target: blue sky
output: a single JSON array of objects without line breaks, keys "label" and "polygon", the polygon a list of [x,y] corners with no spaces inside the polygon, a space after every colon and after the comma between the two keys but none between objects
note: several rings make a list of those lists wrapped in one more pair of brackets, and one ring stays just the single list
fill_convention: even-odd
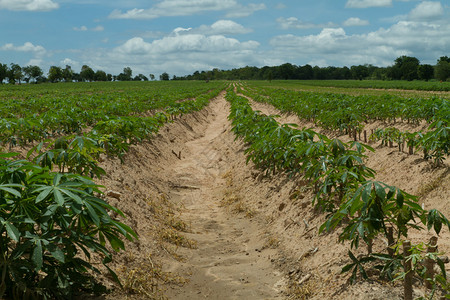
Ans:
[{"label": "blue sky", "polygon": [[39,65],[46,73],[51,65],[64,67],[69,64],[77,73],[85,63],[95,70],[100,69],[113,74],[118,74],[126,67],[131,67],[134,74],[153,74],[157,76],[163,72],[178,76],[190,74],[197,70],[228,69],[246,66],[278,65],[287,62],[298,65],[343,66],[370,64],[381,66],[391,65],[397,56],[406,55],[417,57],[422,63],[435,64],[439,56],[450,55],[450,4],[448,0],[434,1],[406,0],[332,0],[299,1],[287,0],[273,1],[255,0],[249,1],[227,0],[133,0],[129,1],[109,0],[0,0],[0,63],[17,63],[22,66]]}]

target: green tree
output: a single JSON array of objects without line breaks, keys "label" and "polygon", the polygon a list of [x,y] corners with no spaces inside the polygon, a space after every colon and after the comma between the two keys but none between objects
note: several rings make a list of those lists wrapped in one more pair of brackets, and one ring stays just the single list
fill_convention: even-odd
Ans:
[{"label": "green tree", "polygon": [[418,79],[418,68],[420,64],[420,62],[417,58],[403,55],[405,56],[398,57],[395,61],[392,72],[393,77],[391,78],[394,79],[399,80],[399,79],[411,81],[415,79]]},{"label": "green tree", "polygon": [[123,70],[123,74],[124,74],[127,81],[128,81],[132,80],[132,69],[129,67],[125,67]]},{"label": "green tree", "polygon": [[25,79],[27,83],[31,81],[31,79],[34,79],[35,84],[36,83],[38,79],[38,78],[43,76],[43,72],[41,68],[38,66],[34,66],[30,65],[23,68],[23,71],[26,77]]},{"label": "green tree", "polygon": [[356,66],[351,66],[350,70],[353,79],[361,80],[367,78],[369,75],[370,74],[369,69],[367,65],[360,65]]},{"label": "green tree", "polygon": [[428,64],[423,64],[425,65],[420,65],[418,68],[418,75],[419,79],[427,81],[433,78],[434,74],[434,67]]},{"label": "green tree", "polygon": [[67,65],[66,66],[62,71],[62,78],[63,78],[65,82],[71,82],[73,80],[74,74],[73,70],[72,70],[71,66]]},{"label": "green tree", "polygon": [[22,82],[20,82],[23,76],[22,68],[17,64],[11,63],[8,74],[7,76],[10,83],[13,84],[17,82],[20,84]]},{"label": "green tree", "polygon": [[62,80],[63,78],[63,72],[61,68],[62,67],[52,66],[51,66],[48,73],[48,79],[49,81],[55,83],[53,82],[58,82]]},{"label": "green tree", "polygon": [[160,76],[160,80],[163,81],[168,81],[170,78],[169,74],[166,72],[162,73]]},{"label": "green tree", "polygon": [[1,64],[0,62],[0,84],[2,84],[4,79],[6,79],[8,74],[8,66],[5,64]]},{"label": "green tree", "polygon": [[443,56],[438,59],[437,64],[435,70],[435,78],[441,81],[445,81],[450,78],[450,58],[446,56]]},{"label": "green tree", "polygon": [[151,81],[155,80],[155,75],[153,74],[149,74],[150,80],[153,80]]},{"label": "green tree", "polygon": [[101,70],[97,70],[94,77],[95,81],[107,81],[107,76],[106,72],[105,72]]},{"label": "green tree", "polygon": [[95,77],[95,73],[93,70],[93,69],[86,65],[83,65],[81,69],[80,76],[83,82],[84,81],[93,81]]}]

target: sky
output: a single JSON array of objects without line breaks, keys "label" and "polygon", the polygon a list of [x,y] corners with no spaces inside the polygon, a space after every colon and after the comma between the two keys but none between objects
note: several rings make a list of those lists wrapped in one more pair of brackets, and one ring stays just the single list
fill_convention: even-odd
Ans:
[{"label": "sky", "polygon": [[258,0],[244,1],[230,0],[0,0],[0,63],[16,63],[22,66],[38,65],[47,73],[50,66],[70,66],[78,73],[83,65],[112,74],[119,74],[126,67],[131,67],[134,76],[140,73],[145,75],[167,73],[178,76],[188,75],[196,71],[219,69],[226,70],[248,66],[272,66],[287,63],[325,67],[370,64],[382,67],[392,65],[397,57],[404,55],[417,57],[423,64],[435,64],[438,58],[445,55],[450,57],[450,1],[390,0],[279,0],[274,1]]}]

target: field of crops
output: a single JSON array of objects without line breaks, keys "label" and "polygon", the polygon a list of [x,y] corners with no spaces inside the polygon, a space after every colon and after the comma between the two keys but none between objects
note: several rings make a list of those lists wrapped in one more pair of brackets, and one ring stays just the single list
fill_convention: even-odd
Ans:
[{"label": "field of crops", "polygon": [[[98,268],[89,263],[91,254],[100,255],[106,268],[112,257],[111,249],[118,251],[125,247],[121,237],[132,240],[138,237],[130,227],[110,217],[108,211],[123,216],[121,212],[98,197],[100,190],[91,178],[103,176],[105,172],[99,165],[100,155],[121,158],[128,150],[130,146],[149,139],[156,134],[161,126],[181,115],[201,109],[225,87],[223,83],[204,83],[172,84],[159,83],[143,84],[121,83],[115,84],[94,83],[90,84],[77,84],[10,86],[0,87],[0,145],[4,151],[0,158],[0,185],[1,201],[0,205],[1,237],[1,268],[0,297],[20,298],[25,297],[66,298],[72,295],[74,286],[78,290],[93,290],[97,288],[85,273],[87,269],[98,273]],[[27,160],[16,160],[14,150],[28,149]],[[112,277],[116,278],[115,273],[110,269]]]},{"label": "field of crops", "polygon": [[[295,182],[301,178],[302,190],[310,191],[310,202],[315,211],[326,217],[316,230],[323,236],[325,232],[339,231],[339,240],[349,246],[348,260],[341,270],[351,272],[350,281],[369,278],[374,268],[383,280],[398,280],[411,275],[429,284],[431,293],[448,291],[445,267],[441,258],[422,244],[414,244],[403,254],[401,248],[411,232],[420,231],[420,225],[439,234],[445,226],[450,230],[450,223],[443,213],[434,208],[426,209],[420,205],[420,198],[391,183],[377,180],[377,170],[367,165],[368,153],[379,151],[372,144],[381,142],[385,147],[394,147],[403,155],[417,156],[436,170],[448,170],[448,157],[450,153],[450,99],[444,95],[417,94],[413,97],[383,92],[358,95],[348,93],[296,90],[297,82],[248,82],[244,84],[224,82],[165,82],[52,84],[46,85],[0,86],[0,145],[3,149],[0,159],[0,235],[1,267],[0,297],[18,298],[29,297],[64,298],[81,291],[105,291],[91,280],[91,274],[100,272],[98,267],[90,263],[91,256],[100,257],[111,278],[119,280],[115,271],[107,266],[112,262],[114,252],[125,249],[125,240],[135,241],[140,233],[119,220],[124,214],[101,197],[102,189],[95,181],[108,173],[100,166],[102,160],[118,158],[126,164],[125,157],[135,146],[155,138],[168,123],[176,123],[182,116],[203,110],[224,91],[230,106],[229,117],[232,131],[243,144],[246,161],[266,177],[284,177]],[[266,115],[253,108],[254,103],[263,103],[278,110],[281,114],[291,114],[321,129],[303,128],[278,121],[276,116]],[[307,82],[309,86],[336,86],[348,88],[362,88],[355,82]],[[426,261],[441,268],[434,278],[421,262]],[[428,89],[404,83],[395,86],[404,89]],[[412,261],[413,273],[404,268],[403,260]],[[379,240],[387,240],[388,247],[377,249]],[[422,130],[399,130],[401,124]],[[177,160],[182,160],[182,153],[171,150]],[[361,245],[366,245],[367,251],[363,253]],[[394,88],[386,83],[382,88]],[[382,124],[375,129],[372,124]]]},{"label": "field of crops", "polygon": [[271,85],[287,88],[317,87],[356,89],[374,89],[389,90],[396,89],[400,90],[431,91],[450,91],[450,82],[444,82],[432,81],[428,82],[422,81],[392,81],[370,80],[298,80],[292,80],[288,81],[273,81]]}]

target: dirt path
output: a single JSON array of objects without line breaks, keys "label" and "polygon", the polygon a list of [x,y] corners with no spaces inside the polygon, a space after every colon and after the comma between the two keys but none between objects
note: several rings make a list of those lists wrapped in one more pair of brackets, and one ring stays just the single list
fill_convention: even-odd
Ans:
[{"label": "dirt path", "polygon": [[186,149],[177,163],[173,167],[173,180],[175,188],[170,194],[172,201],[183,203],[185,210],[181,218],[191,226],[191,232],[185,235],[196,243],[197,249],[179,248],[179,254],[187,259],[183,262],[173,262],[167,267],[168,271],[188,275],[188,283],[181,287],[174,287],[166,292],[169,299],[281,299],[285,281],[283,275],[275,269],[270,260],[276,254],[276,250],[265,248],[265,232],[258,220],[246,218],[243,214],[233,214],[220,204],[226,192],[229,153],[235,152],[232,133],[227,118],[229,111],[228,104],[222,95],[211,104],[213,113],[205,129],[198,138],[186,143]]}]

